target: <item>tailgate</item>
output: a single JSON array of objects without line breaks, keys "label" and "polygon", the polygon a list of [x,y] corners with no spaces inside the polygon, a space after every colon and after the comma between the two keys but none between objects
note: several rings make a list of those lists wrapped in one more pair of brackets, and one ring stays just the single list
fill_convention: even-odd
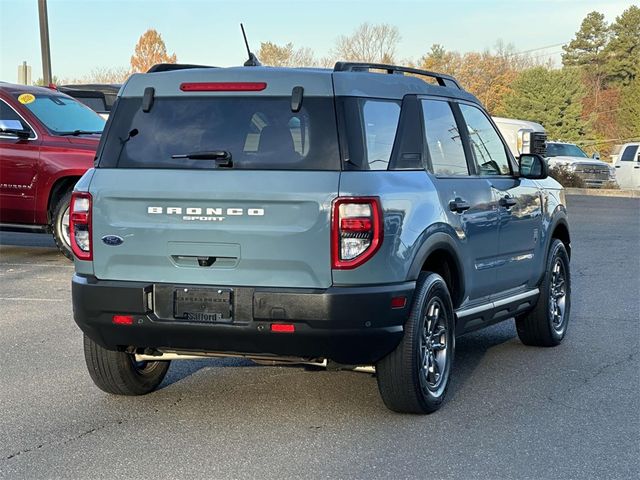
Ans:
[{"label": "tailgate", "polygon": [[[340,172],[334,171],[273,171],[121,169],[97,169],[92,181],[90,190],[93,196],[93,229],[94,271],[97,278],[105,279],[215,285],[279,287],[328,288],[331,284],[330,231],[331,200],[337,196]],[[109,245],[102,238],[115,235],[124,239],[121,245]]]}]

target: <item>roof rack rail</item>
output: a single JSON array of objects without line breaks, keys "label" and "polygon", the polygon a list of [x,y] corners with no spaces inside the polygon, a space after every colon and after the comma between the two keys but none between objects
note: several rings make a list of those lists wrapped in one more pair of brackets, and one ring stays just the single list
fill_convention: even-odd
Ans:
[{"label": "roof rack rail", "polygon": [[170,71],[187,69],[206,68],[217,68],[219,67],[205,65],[185,64],[179,64],[161,63],[153,66],[145,73],[153,73]]},{"label": "roof rack rail", "polygon": [[351,62],[337,62],[334,67],[334,72],[352,72],[363,71],[367,72],[373,69],[384,70],[389,74],[400,74],[409,73],[419,76],[423,76],[435,79],[440,86],[457,88],[462,90],[462,88],[454,77],[447,75],[408,67],[386,64]]}]

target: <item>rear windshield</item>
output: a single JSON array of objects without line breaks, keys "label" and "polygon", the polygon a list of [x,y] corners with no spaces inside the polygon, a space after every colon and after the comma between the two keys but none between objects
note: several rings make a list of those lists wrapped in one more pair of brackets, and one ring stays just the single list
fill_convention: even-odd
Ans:
[{"label": "rear windshield", "polygon": [[97,97],[76,97],[79,101],[87,106],[93,110],[97,112],[106,112],[107,110],[106,103],[104,97],[95,96]]},{"label": "rear windshield", "polygon": [[291,112],[291,97],[156,97],[150,112],[142,112],[142,98],[120,98],[115,108],[98,167],[113,168],[170,168],[207,169],[218,168],[216,160],[207,159],[171,158],[202,152],[229,152],[233,169],[308,170],[340,170],[340,161],[333,99],[329,97],[304,97],[300,112]]}]

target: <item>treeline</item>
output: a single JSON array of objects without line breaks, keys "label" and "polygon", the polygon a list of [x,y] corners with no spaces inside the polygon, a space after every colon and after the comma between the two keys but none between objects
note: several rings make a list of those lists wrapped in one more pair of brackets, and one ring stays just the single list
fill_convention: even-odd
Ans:
[{"label": "treeline", "polygon": [[[318,58],[310,48],[296,46],[292,43],[281,45],[268,41],[261,43],[257,56],[264,65],[289,67],[308,66],[332,67],[337,60],[401,64],[454,75],[465,89],[476,95],[492,114],[535,121],[544,125],[550,138],[579,143],[588,150],[608,154],[615,144],[640,138],[640,8],[632,5],[609,25],[602,14],[594,11],[587,15],[571,41],[563,46],[562,65],[559,69],[549,61],[542,61],[533,52],[517,52],[514,47],[499,41],[492,51],[460,53],[435,43],[420,59],[408,59],[400,57],[397,50],[401,37],[398,27],[386,24],[362,24],[350,34],[337,37],[327,56]],[[134,50],[129,67],[97,69],[81,80],[53,81],[59,83],[95,82],[100,83],[122,82],[132,72],[144,72],[157,63],[176,63],[176,54],[169,54],[160,34],[151,28],[141,36]]]},{"label": "treeline", "polygon": [[520,53],[512,46],[499,42],[492,51],[462,53],[448,50],[442,45],[434,44],[427,53],[417,60],[398,58],[397,49],[401,36],[397,27],[385,24],[377,25],[363,24],[351,34],[339,37],[327,57],[318,59],[309,48],[296,48],[293,43],[278,45],[272,42],[262,42],[257,56],[263,64],[275,66],[317,66],[330,67],[338,60],[384,63],[398,63],[454,75],[464,87],[479,98],[493,115],[512,117],[539,122],[547,129],[549,138],[579,143],[588,150],[608,154],[615,144],[640,138],[640,8],[632,5],[610,24],[605,21],[603,13],[592,12],[587,15],[572,40],[563,46],[562,67],[557,69],[550,61],[542,61],[531,52]]}]

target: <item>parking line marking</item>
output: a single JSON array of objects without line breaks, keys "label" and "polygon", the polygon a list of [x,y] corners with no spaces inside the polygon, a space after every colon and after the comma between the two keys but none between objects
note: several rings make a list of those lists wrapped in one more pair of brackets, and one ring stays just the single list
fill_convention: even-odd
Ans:
[{"label": "parking line marking", "polygon": [[33,301],[56,302],[68,302],[68,299],[61,299],[41,298],[37,298],[15,297],[0,297],[0,301]]}]

